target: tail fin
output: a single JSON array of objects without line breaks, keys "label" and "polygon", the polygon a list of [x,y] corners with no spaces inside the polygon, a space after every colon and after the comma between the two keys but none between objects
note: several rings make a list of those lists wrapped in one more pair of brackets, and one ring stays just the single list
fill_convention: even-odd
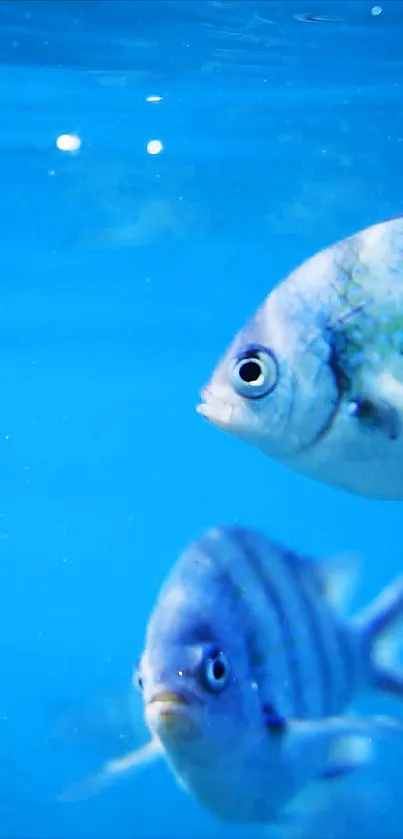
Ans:
[{"label": "tail fin", "polygon": [[353,622],[361,637],[364,660],[364,665],[367,669],[367,677],[369,686],[377,690],[391,694],[403,700],[403,669],[395,665],[393,660],[398,657],[393,654],[394,640],[392,634],[398,623],[402,621],[402,638],[400,642],[400,648],[403,653],[403,576],[401,576],[388,587],[365,609],[355,618]]}]

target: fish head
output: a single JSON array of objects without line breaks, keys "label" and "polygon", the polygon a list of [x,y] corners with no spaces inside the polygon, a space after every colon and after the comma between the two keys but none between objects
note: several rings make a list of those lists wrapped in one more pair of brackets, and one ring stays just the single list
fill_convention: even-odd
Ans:
[{"label": "fish head", "polygon": [[201,393],[202,403],[196,407],[198,412],[217,427],[259,448],[272,457],[284,460],[290,459],[314,443],[328,428],[339,405],[340,390],[331,365],[332,349],[327,339],[326,326],[321,312],[310,312],[282,286],[266,299],[264,304],[235,338],[218,364],[210,380]]},{"label": "fish head", "polygon": [[[140,678],[144,699],[146,722],[154,734],[158,736],[168,753],[194,746],[207,752],[210,741],[222,742],[224,738],[223,720],[233,702],[227,700],[234,683],[234,676],[231,672],[230,662],[224,650],[211,644],[174,644],[170,646],[164,643],[163,663],[159,667],[157,650],[146,652],[141,661],[139,673],[135,677],[138,683]],[[227,722],[224,727],[231,728]]]},{"label": "fish head", "polygon": [[[278,737],[273,737],[273,746],[262,724],[263,716],[259,711],[258,686],[253,684],[256,709],[246,699],[246,684],[235,659],[228,653],[223,644],[216,646],[210,643],[190,644],[186,642],[157,652],[155,647],[146,650],[141,660],[135,679],[140,680],[145,706],[145,718],[154,740],[160,741],[167,762],[181,785],[218,818],[232,822],[265,821],[280,796],[278,790],[279,782],[276,778],[278,759]],[[283,777],[280,781],[282,795]]]},{"label": "fish head", "polygon": [[253,557],[263,549],[258,534],[249,534],[254,546],[253,551],[243,528],[214,527],[187,548],[173,567],[160,593],[147,627],[144,651],[134,676],[143,698],[146,722],[154,740],[161,744],[167,763],[181,784],[215,815],[228,821],[266,821],[287,788],[282,760],[284,722],[277,712],[282,686],[277,689],[271,677],[277,669],[268,664],[272,650],[277,658],[279,644],[261,636],[260,617],[263,605],[259,587],[260,575]]},{"label": "fish head", "polygon": [[251,706],[256,698],[247,676],[248,658],[245,639],[229,597],[223,587],[206,586],[206,577],[197,571],[197,550],[194,546],[186,579],[177,578],[164,592],[149,622],[145,649],[134,677],[143,697],[146,723],[154,735],[158,737],[168,754],[195,750],[208,761],[233,746],[242,731],[246,730],[253,716]]}]

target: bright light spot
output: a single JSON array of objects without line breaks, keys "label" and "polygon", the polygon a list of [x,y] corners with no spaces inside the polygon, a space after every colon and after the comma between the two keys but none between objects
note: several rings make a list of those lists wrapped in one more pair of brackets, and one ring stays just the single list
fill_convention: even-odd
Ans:
[{"label": "bright light spot", "polygon": [[147,152],[152,155],[154,155],[158,154],[163,150],[163,146],[160,140],[153,140],[148,142],[147,147]]},{"label": "bright light spot", "polygon": [[69,134],[63,134],[58,137],[56,141],[57,148],[63,151],[70,151],[68,152],[76,151],[80,148],[81,144],[81,139],[77,135]]},{"label": "bright light spot", "polygon": [[147,102],[157,102],[162,101],[162,97],[158,96],[148,96],[146,99]]},{"label": "bright light spot", "polygon": [[371,10],[371,15],[374,16],[379,16],[382,12],[382,7],[378,6],[374,6]]}]

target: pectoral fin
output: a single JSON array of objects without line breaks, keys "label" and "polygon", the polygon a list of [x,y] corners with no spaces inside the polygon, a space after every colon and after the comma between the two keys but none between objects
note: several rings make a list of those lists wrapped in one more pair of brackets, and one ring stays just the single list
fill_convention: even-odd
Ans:
[{"label": "pectoral fin", "polygon": [[289,731],[293,731],[302,740],[308,745],[311,740],[322,740],[332,744],[336,739],[347,736],[370,737],[398,734],[403,737],[403,719],[382,715],[369,715],[365,716],[341,716],[327,717],[310,720],[289,720],[287,724]]},{"label": "pectoral fin", "polygon": [[331,606],[340,613],[346,611],[355,589],[358,578],[361,557],[357,554],[348,553],[336,555],[316,564],[314,568],[314,572],[320,586],[321,592]]},{"label": "pectoral fin", "polygon": [[403,431],[402,425],[403,409],[403,365],[400,357],[399,365],[394,370],[386,369],[377,373],[368,372],[361,376],[361,381],[358,385],[358,395],[350,403],[350,413],[367,426],[380,431],[391,440],[397,440]]},{"label": "pectoral fin", "polygon": [[339,778],[358,770],[362,768],[371,761],[373,752],[372,742],[369,738],[353,736],[339,738],[331,747],[329,751],[329,762],[319,777],[324,780]]},{"label": "pectoral fin", "polygon": [[350,402],[349,408],[351,415],[367,427],[379,431],[392,441],[397,440],[402,432],[400,413],[398,409],[388,401],[382,399],[362,398],[359,397]]},{"label": "pectoral fin", "polygon": [[365,765],[370,758],[370,748],[364,743],[365,739],[397,734],[403,737],[403,720],[385,716],[349,717],[331,717],[315,720],[290,720],[287,724],[288,735],[284,744],[284,757],[300,776],[301,782],[323,778],[339,776]]},{"label": "pectoral fin", "polygon": [[97,793],[103,788],[115,780],[119,779],[127,773],[136,769],[141,768],[157,759],[162,753],[162,748],[159,742],[155,740],[152,740],[143,746],[119,759],[107,762],[97,774],[88,777],[72,785],[62,793],[58,798],[59,801],[68,802],[73,802],[82,800],[91,797]]}]

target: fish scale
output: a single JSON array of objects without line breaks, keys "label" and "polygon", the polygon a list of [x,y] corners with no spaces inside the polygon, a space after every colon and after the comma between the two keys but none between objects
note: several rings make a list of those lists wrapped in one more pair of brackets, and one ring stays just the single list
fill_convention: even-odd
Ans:
[{"label": "fish scale", "polygon": [[[367,296],[370,292],[371,279],[376,281],[376,277],[372,277],[368,268],[362,264],[358,266],[344,255],[340,263],[339,287],[333,284],[334,295],[336,299],[336,313],[339,312],[340,332],[344,335],[348,360],[353,365],[361,364],[364,352],[368,359],[382,361],[389,357],[391,352],[403,353],[403,313],[396,313],[396,301],[391,292],[386,293],[382,306],[377,309],[377,300]],[[401,285],[401,273],[398,277]],[[336,315],[336,329],[338,328]]]}]

